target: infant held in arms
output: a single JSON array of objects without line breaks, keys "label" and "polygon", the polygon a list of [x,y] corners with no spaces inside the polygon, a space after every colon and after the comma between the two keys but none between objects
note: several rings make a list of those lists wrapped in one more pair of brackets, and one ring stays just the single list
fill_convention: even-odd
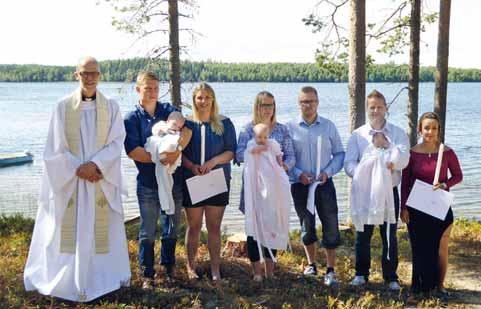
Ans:
[{"label": "infant held in arms", "polygon": [[155,163],[155,171],[158,188],[159,199],[162,210],[166,212],[166,214],[171,215],[175,213],[175,207],[172,195],[173,179],[172,175],[181,163],[181,155],[178,156],[174,164],[164,165],[161,161],[165,159],[168,153],[172,153],[183,149],[180,143],[181,137],[181,131],[185,123],[185,119],[179,111],[171,112],[166,121],[158,121],[152,128],[152,136],[149,137],[145,145],[145,150],[150,153],[152,162]]}]

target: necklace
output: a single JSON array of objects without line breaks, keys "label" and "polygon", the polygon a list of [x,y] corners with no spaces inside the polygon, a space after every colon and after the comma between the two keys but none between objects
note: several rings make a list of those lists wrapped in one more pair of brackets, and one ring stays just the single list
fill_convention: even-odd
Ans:
[{"label": "necklace", "polygon": [[425,150],[427,148],[432,148],[429,150],[427,150],[428,158],[431,158],[431,155],[437,151],[438,151],[438,150],[437,146],[432,147],[432,146],[430,147],[425,144],[424,145]]},{"label": "necklace", "polygon": [[433,151],[428,151],[428,157],[431,158],[432,153],[436,153],[434,152],[438,151],[438,149],[434,149]]}]

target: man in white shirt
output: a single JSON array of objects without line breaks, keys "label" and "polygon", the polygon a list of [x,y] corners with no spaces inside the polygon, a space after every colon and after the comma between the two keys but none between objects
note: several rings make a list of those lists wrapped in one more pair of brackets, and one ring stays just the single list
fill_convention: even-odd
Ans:
[{"label": "man in white shirt", "polygon": [[[394,201],[396,223],[399,216],[399,195],[397,186],[399,185],[401,178],[401,171],[409,163],[409,141],[405,132],[400,128],[386,121],[385,116],[387,112],[387,106],[385,98],[382,93],[374,90],[367,97],[367,105],[368,123],[354,130],[348,142],[344,165],[345,172],[349,177],[353,177],[356,172],[357,167],[367,146],[372,143],[373,134],[380,133],[384,136],[384,148],[392,147],[396,148],[399,153],[396,162],[386,162],[386,168],[390,170],[392,174],[393,193]],[[398,263],[397,240],[396,233],[397,227],[397,223],[389,224],[389,231],[387,230],[388,225],[385,221],[380,227],[383,248],[382,257],[382,264],[383,278],[391,290],[399,290],[400,286],[398,282],[397,269]],[[364,232],[356,232],[356,242],[355,246],[356,256],[356,273],[355,278],[351,281],[351,285],[358,286],[364,285],[368,281],[371,256],[370,258],[371,241],[374,225],[364,225]],[[371,194],[371,192],[365,192],[365,194]],[[389,235],[389,242],[386,236]]]}]

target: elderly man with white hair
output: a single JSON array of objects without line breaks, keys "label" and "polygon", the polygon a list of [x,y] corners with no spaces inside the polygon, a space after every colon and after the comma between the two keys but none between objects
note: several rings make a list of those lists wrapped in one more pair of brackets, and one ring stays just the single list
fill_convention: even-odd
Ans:
[{"label": "elderly man with white hair", "polygon": [[26,290],[36,290],[42,294],[80,302],[89,301],[129,284],[131,275],[127,247],[121,199],[122,184],[120,159],[125,133],[124,126],[118,104],[113,100],[105,97],[97,88],[100,72],[98,61],[90,56],[80,59],[74,76],[79,82],[79,88],[62,99],[55,107],[51,120],[44,155],[44,171],[38,205],[38,210],[29,253],[24,273],[24,282]]}]

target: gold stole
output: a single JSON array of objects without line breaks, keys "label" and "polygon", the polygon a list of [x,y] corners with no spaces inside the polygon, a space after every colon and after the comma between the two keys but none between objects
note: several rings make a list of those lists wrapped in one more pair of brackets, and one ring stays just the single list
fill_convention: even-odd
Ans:
[{"label": "gold stole", "polygon": [[[108,231],[109,233],[109,205],[104,193],[101,189],[99,182],[95,183],[95,245],[97,254],[109,253]],[[78,89],[71,96],[66,106],[65,117],[65,133],[68,146],[70,150],[75,156],[79,157],[80,151],[79,147],[81,142],[80,131],[80,124],[81,110],[80,106],[81,98],[81,93]],[[75,253],[76,243],[77,207],[78,183],[73,194],[69,201],[62,220],[61,231],[61,235],[60,252],[67,253]],[[108,108],[106,98],[97,90],[96,97],[96,150],[99,151],[106,144],[111,123],[111,117]],[[88,207],[88,205],[80,205],[80,207]]]}]

